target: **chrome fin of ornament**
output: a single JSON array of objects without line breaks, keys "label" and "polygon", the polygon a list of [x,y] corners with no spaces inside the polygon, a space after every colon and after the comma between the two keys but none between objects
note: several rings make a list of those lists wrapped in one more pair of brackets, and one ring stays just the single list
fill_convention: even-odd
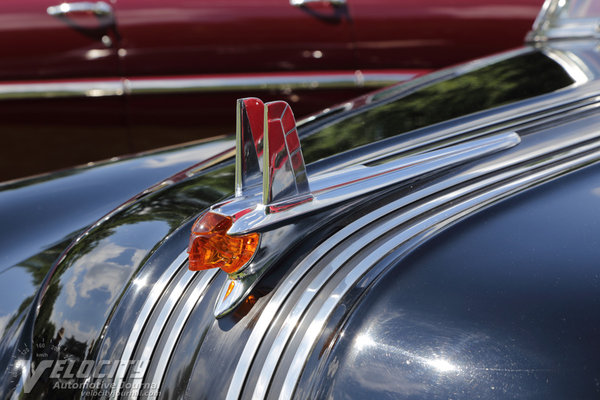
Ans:
[{"label": "chrome fin of ornament", "polygon": [[236,159],[235,188],[236,197],[249,197],[257,194],[258,188],[262,183],[262,204],[268,206],[275,204],[293,204],[299,201],[310,199],[310,192],[306,170],[294,117],[291,107],[285,101],[277,101],[264,104],[260,99],[254,98],[237,99],[236,120]]},{"label": "chrome fin of ornament", "polygon": [[[237,101],[235,198],[213,205],[210,211],[225,216],[231,217],[232,223],[226,234],[232,237],[254,233],[264,233],[285,222],[351,199],[437,171],[457,166],[512,147],[520,143],[520,136],[515,132],[503,132],[490,134],[466,141],[460,141],[431,149],[422,153],[393,158],[394,152],[384,155],[391,160],[381,163],[382,156],[331,172],[308,176],[306,170],[294,117],[289,105],[282,101],[265,103],[255,98],[245,98]],[[259,245],[254,257],[243,266],[229,275],[222,288],[215,306],[214,315],[219,318],[232,311],[245,300],[259,280],[271,268],[272,262],[267,260]]]},{"label": "chrome fin of ornament", "polygon": [[291,108],[286,102],[281,101],[267,103],[264,110],[264,138],[263,179],[263,204],[267,205],[291,202],[292,204],[310,199],[310,191],[303,157],[295,121]]},{"label": "chrome fin of ornament", "polygon": [[256,98],[237,99],[236,110],[236,153],[235,192],[237,197],[245,196],[252,188],[262,184],[263,134],[264,130],[263,126],[265,106],[262,101]]}]

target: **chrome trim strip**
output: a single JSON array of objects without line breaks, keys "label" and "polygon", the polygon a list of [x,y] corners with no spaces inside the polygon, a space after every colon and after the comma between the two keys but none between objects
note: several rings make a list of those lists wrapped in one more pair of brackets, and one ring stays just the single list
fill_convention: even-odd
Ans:
[{"label": "chrome trim strip", "polygon": [[[184,250],[169,266],[153,285],[153,286],[137,317],[131,333],[128,338],[120,360],[130,360],[143,329],[154,308],[168,284],[180,268],[184,267],[188,257],[187,250]],[[127,371],[128,363],[121,362],[116,372],[110,397],[113,400],[117,398]]]},{"label": "chrome trim strip", "polygon": [[[154,383],[161,385],[166,371],[168,362],[170,359],[176,344],[185,325],[195,306],[203,300],[206,290],[219,271],[218,269],[214,269],[205,271],[202,277],[195,286],[191,294],[187,299],[181,311],[177,316],[174,326],[168,333],[168,338],[164,347],[158,357],[158,363],[151,379],[146,379],[147,382]],[[152,391],[152,393],[147,400],[154,400],[157,396],[157,391]]]},{"label": "chrome trim strip", "polygon": [[301,89],[340,88],[375,87],[385,86],[410,80],[421,74],[415,73],[376,72],[372,73],[357,71],[356,72],[320,73],[301,75],[288,75],[280,74],[233,77],[235,76],[210,77],[170,78],[160,79],[128,78],[131,94],[151,94],[167,92],[216,92],[237,91]]},{"label": "chrome trim strip", "polygon": [[[356,190],[350,190],[351,184],[359,183],[369,183],[370,188],[380,176],[389,185],[397,181],[390,174],[397,172],[402,172],[402,181],[411,178],[446,167],[458,164],[462,164],[475,159],[481,158],[487,155],[516,146],[521,142],[520,136],[515,132],[503,132],[459,143],[453,143],[448,146],[415,155],[403,157],[402,158],[373,166],[358,165],[340,170],[319,175],[310,180],[312,192],[325,192],[344,185],[352,195],[356,195]],[[341,195],[335,193],[336,197]],[[321,195],[318,200],[322,200]]]},{"label": "chrome trim strip", "polygon": [[[326,265],[312,281],[287,317],[271,347],[262,369],[252,398],[262,398],[266,393],[276,366],[288,342],[306,310],[319,291],[338,270],[352,257],[363,248],[395,227],[446,203],[452,199],[447,195],[438,197],[423,205],[412,209],[395,217],[378,226],[355,241],[352,246],[345,249]],[[452,198],[456,198],[485,186],[478,183],[461,189],[452,193]],[[369,214],[361,219],[362,224],[358,224],[358,228],[354,233],[363,228],[374,218]],[[410,197],[414,197],[411,202],[427,196],[419,191]],[[379,248],[371,253],[379,255]],[[406,204],[410,202],[401,202]]]},{"label": "chrome trim strip", "polygon": [[421,198],[469,180],[480,174],[470,173],[461,175],[448,181],[428,187],[420,191],[401,198],[358,219],[334,234],[302,260],[299,264],[280,285],[266,305],[254,327],[236,367],[227,395],[227,400],[233,400],[239,397],[248,372],[261,343],[277,313],[297,284],[301,280],[311,267],[342,241],[360,229],[384,216]]},{"label": "chrome trim strip", "polygon": [[290,5],[297,7],[303,7],[309,4],[314,3],[328,3],[334,6],[339,6],[346,5],[346,0],[290,0]]},{"label": "chrome trim strip", "polygon": [[19,83],[10,83],[6,82],[0,83],[0,100],[24,99],[45,98],[80,97],[91,97],[120,96],[126,92],[121,79],[114,78],[112,79],[81,81],[53,81],[29,83],[17,82]]},{"label": "chrome trim strip", "polygon": [[[153,352],[160,337],[162,331],[166,323],[177,304],[181,296],[195,276],[195,272],[188,269],[180,279],[169,295],[166,302],[164,303],[156,320],[152,326],[146,326],[146,330],[150,329],[150,332],[145,342],[139,344],[138,347],[143,345],[143,349],[141,355],[137,359],[147,361],[138,366],[137,375],[144,376],[149,365],[149,361],[152,357]],[[140,392],[136,391],[130,391],[128,398],[133,399],[137,398]],[[139,378],[140,382],[143,379]]]},{"label": "chrome trim strip", "polygon": [[384,72],[352,71],[350,72],[329,73],[318,72],[313,74],[309,72],[303,75],[268,74],[255,76],[223,76],[177,77],[141,78],[131,77],[122,79],[116,78],[60,81],[62,80],[52,80],[36,82],[12,82],[8,81],[0,82],[0,100],[43,98],[119,96],[126,94],[136,95],[165,93],[214,92],[277,90],[296,89],[327,89],[359,88],[363,87],[374,88],[390,85],[410,80],[423,74],[416,72]]},{"label": "chrome trim strip", "polygon": [[548,57],[554,61],[564,69],[573,80],[575,85],[581,85],[591,81],[594,79],[594,74],[580,57],[571,52],[563,51],[557,51],[547,47],[547,49],[540,50]]},{"label": "chrome trim strip", "polygon": [[[394,236],[372,251],[370,255],[383,254],[383,256],[376,259],[372,257],[366,258],[354,267],[330,294],[321,307],[305,333],[296,351],[279,395],[280,400],[291,399],[293,395],[306,361],[310,354],[328,319],[341,299],[354,284],[375,264],[395,248],[421,234],[425,232],[431,233],[439,231],[453,222],[500,199],[515,193],[538,182],[566,172],[569,170],[600,159],[600,150],[588,155],[524,177],[450,207],[404,230],[399,234]],[[597,143],[594,147],[598,147]]]},{"label": "chrome trim strip", "polygon": [[[311,268],[318,261],[343,240],[366,225],[392,212],[417,200],[458,185],[476,177],[486,175],[505,168],[529,161],[567,146],[571,146],[597,137],[598,133],[575,137],[560,143],[553,142],[551,146],[539,147],[528,153],[512,158],[507,161],[494,163],[493,167],[483,165],[477,169],[464,172],[449,179],[411,194],[370,213],[355,221],[335,234],[314,250],[301,262],[279,286],[261,314],[250,336],[236,367],[227,395],[227,399],[237,399],[241,393],[247,375],[253,362],[254,358],[276,315],[297,284]],[[491,184],[532,169],[529,165],[492,177]],[[258,393],[262,393],[266,382],[270,383],[270,379],[258,377],[262,388],[255,387]],[[563,154],[563,159],[579,152],[587,150],[588,146]],[[553,157],[542,163],[537,163],[532,166],[537,167],[556,162]],[[480,183],[475,189],[486,186],[491,180],[487,180]],[[270,363],[264,363],[265,373],[270,373]]]}]

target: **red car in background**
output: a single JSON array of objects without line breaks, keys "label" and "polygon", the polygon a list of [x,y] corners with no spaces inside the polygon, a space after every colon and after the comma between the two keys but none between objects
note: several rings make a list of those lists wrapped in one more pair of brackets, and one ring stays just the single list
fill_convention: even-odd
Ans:
[{"label": "red car in background", "polygon": [[304,0],[117,0],[61,3],[51,0],[3,0],[0,13],[0,126],[1,131],[0,176],[1,180],[176,143],[232,132],[234,123],[232,108],[235,99],[251,95],[266,100],[283,99],[292,104],[298,117],[378,87],[410,79],[434,69],[520,45],[543,0],[332,0],[326,1]]}]

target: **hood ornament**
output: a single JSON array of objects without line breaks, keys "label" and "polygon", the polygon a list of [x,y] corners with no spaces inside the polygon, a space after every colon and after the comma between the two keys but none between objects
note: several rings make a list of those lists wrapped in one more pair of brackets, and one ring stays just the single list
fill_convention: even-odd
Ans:
[{"label": "hood ornament", "polygon": [[258,98],[246,98],[237,100],[236,115],[236,147],[235,198],[214,206],[197,220],[192,229],[189,248],[189,269],[200,270],[219,267],[228,273],[230,278],[222,290],[215,311],[215,316],[221,317],[234,308],[248,295],[254,283],[262,274],[248,273],[244,270],[251,262],[259,246],[260,234],[232,232],[234,223],[250,213],[260,214],[264,218],[268,214],[280,212],[312,200],[305,166],[294,116],[290,106],[284,101],[264,103]]},{"label": "hood ornament", "polygon": [[257,282],[271,266],[265,258],[252,262],[260,250],[261,235],[287,221],[404,181],[462,164],[517,145],[521,140],[516,132],[496,133],[416,154],[409,155],[381,163],[372,163],[394,154],[379,155],[362,164],[353,165],[336,171],[308,176],[293,113],[289,105],[283,101],[264,103],[255,97],[237,100],[236,117],[236,144],[235,197],[212,206],[210,210],[201,215],[193,226],[188,250],[190,270],[220,268],[228,273],[228,279],[222,288],[215,306],[215,316],[219,318],[236,308],[248,295]]}]

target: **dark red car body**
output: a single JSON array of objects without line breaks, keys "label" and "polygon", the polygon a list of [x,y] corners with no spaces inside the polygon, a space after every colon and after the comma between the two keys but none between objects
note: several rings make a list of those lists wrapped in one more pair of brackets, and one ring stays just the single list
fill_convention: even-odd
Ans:
[{"label": "dark red car body", "polygon": [[[250,95],[268,99],[284,99],[293,105],[299,117],[380,86],[406,80],[441,67],[520,45],[543,0],[348,0],[343,4],[322,1],[293,6],[289,0],[186,0],[113,0],[109,2],[73,2],[65,4],[84,7],[61,13],[58,0],[4,0],[0,17],[0,120],[3,150],[0,156],[0,180],[132,152],[232,132],[234,120],[231,106],[235,99]],[[109,7],[109,13],[95,7]]]}]

